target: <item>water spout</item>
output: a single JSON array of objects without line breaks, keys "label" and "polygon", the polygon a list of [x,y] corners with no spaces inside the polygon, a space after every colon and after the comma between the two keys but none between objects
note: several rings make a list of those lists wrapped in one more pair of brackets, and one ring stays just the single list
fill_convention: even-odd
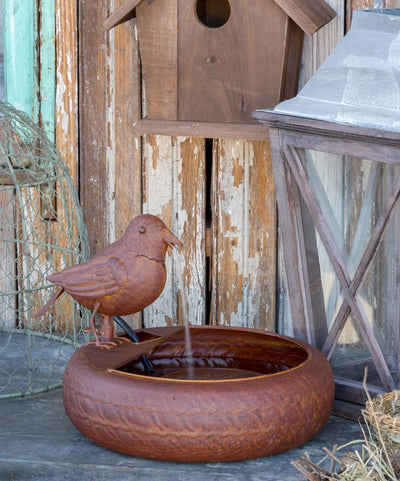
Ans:
[{"label": "water spout", "polygon": [[178,286],[180,294],[182,309],[182,315],[184,324],[185,332],[185,353],[187,360],[187,379],[194,379],[194,375],[193,354],[192,347],[190,330],[189,319],[186,296],[184,290],[184,286],[182,270],[177,247],[174,247],[172,250],[178,278]]}]

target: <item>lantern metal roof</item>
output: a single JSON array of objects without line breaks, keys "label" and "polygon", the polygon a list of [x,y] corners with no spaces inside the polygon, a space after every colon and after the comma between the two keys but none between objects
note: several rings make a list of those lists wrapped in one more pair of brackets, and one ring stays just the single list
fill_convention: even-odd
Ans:
[{"label": "lantern metal roof", "polygon": [[400,9],[373,9],[355,11],[350,31],[315,74],[303,88],[296,97],[278,104],[273,112],[299,117],[303,117],[338,123],[369,127],[391,131],[400,132]]}]

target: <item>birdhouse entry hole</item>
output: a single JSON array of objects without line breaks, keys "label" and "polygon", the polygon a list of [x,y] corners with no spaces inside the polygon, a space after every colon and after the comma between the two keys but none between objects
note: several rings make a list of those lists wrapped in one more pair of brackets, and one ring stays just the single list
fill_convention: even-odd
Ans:
[{"label": "birdhouse entry hole", "polygon": [[218,28],[226,24],[230,17],[231,11],[230,5],[228,0],[196,0],[196,14],[199,21],[205,26],[212,28]]}]

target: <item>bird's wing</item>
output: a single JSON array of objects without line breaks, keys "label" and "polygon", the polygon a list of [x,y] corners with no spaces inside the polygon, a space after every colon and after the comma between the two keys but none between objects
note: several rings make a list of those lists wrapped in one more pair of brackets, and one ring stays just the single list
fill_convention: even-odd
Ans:
[{"label": "bird's wing", "polygon": [[65,291],[74,297],[93,299],[99,299],[116,294],[119,291],[125,286],[127,279],[127,272],[124,263],[120,258],[113,256],[100,256],[90,260],[89,262],[70,267],[59,273],[48,276],[48,280],[63,287]]}]

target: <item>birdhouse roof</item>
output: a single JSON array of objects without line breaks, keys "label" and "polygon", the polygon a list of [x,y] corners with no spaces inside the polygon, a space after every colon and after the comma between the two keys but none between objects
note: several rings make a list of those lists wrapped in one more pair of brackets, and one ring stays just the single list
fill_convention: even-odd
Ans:
[{"label": "birdhouse roof", "polygon": [[[282,8],[289,17],[308,35],[312,34],[327,23],[336,16],[335,11],[327,4],[325,0],[274,0],[277,5]],[[125,0],[107,19],[104,25],[108,30],[131,19],[136,16],[135,8],[145,0]]]}]

